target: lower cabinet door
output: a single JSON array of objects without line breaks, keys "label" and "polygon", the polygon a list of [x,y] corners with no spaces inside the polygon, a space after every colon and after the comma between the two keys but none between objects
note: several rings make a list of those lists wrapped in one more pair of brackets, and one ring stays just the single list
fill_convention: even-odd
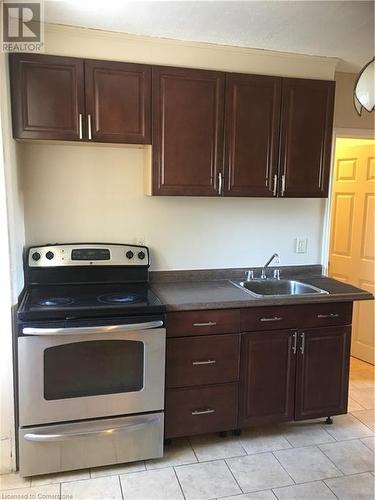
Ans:
[{"label": "lower cabinet door", "polygon": [[296,333],[289,331],[267,331],[259,333],[247,333],[242,335],[241,348],[239,427],[261,423],[289,421],[293,419],[294,411],[295,369],[296,355],[294,354],[295,348]]},{"label": "lower cabinet door", "polygon": [[228,383],[224,384],[210,385],[191,388],[167,389],[165,411],[165,432],[166,438],[170,438],[235,429],[237,426],[237,411],[238,401],[237,397],[238,383]]},{"label": "lower cabinet door", "polygon": [[299,333],[299,346],[297,360],[297,379],[295,413],[295,420],[307,419],[346,413],[347,409],[349,371],[351,326],[329,327],[307,329]]}]

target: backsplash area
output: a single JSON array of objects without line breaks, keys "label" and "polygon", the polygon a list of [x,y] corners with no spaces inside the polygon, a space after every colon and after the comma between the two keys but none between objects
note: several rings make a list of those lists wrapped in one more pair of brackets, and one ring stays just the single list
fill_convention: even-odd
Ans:
[{"label": "backsplash area", "polygon": [[[24,143],[20,147],[21,174],[25,205],[26,245],[52,242],[113,242],[144,243],[152,249],[152,269],[159,270],[260,266],[275,250],[280,254],[282,265],[316,264],[321,262],[321,250],[325,199],[250,199],[232,198],[220,199],[181,197],[149,197],[144,194],[144,177],[143,172],[144,152],[141,147],[126,146]],[[294,253],[296,237],[308,238],[307,253],[301,254]]]}]

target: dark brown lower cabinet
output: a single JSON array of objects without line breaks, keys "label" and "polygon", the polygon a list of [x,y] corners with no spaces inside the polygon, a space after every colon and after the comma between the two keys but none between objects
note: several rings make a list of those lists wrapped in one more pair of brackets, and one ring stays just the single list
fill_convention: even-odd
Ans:
[{"label": "dark brown lower cabinet", "polygon": [[239,427],[261,423],[288,421],[293,419],[294,409],[295,367],[296,358],[293,352],[294,337],[292,331],[268,331],[259,333],[247,333],[242,335],[239,414]]},{"label": "dark brown lower cabinet", "polygon": [[[245,428],[255,425],[333,416],[347,412],[351,330],[352,302],[252,308],[239,310],[174,312],[168,315],[166,379],[165,432],[167,438]],[[265,322],[270,326],[263,330]]]},{"label": "dark brown lower cabinet", "polygon": [[296,331],[278,331],[242,334],[239,415],[239,427],[260,423],[277,422],[323,417],[346,413],[348,392],[351,326],[347,326],[314,328]]},{"label": "dark brown lower cabinet", "polygon": [[300,345],[297,357],[297,376],[295,408],[295,420],[342,414],[347,412],[351,327],[345,326],[343,327],[332,327],[309,329],[300,333]]}]

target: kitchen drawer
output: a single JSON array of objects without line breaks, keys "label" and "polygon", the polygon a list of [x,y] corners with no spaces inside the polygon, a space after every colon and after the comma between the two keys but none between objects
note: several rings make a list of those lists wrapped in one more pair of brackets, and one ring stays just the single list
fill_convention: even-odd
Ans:
[{"label": "kitchen drawer", "polygon": [[262,307],[243,309],[241,311],[241,331],[254,331],[279,329],[300,328],[342,325],[346,325],[351,323],[352,307],[352,303],[317,303],[317,304],[282,306]]},{"label": "kitchen drawer", "polygon": [[186,338],[171,338],[167,340],[167,351],[166,384],[167,388],[201,385],[237,381],[239,376],[239,366],[240,334],[229,334],[227,335],[215,335],[201,336]]},{"label": "kitchen drawer", "polygon": [[325,326],[348,325],[352,323],[352,302],[347,303],[324,303],[305,306],[305,312],[301,321],[302,327],[318,327]]},{"label": "kitchen drawer", "polygon": [[167,390],[166,397],[166,408],[165,412],[166,430],[166,438],[172,438],[180,436],[186,436],[210,432],[224,431],[236,428],[237,424],[238,388],[237,383],[215,385],[195,388],[171,389]]},{"label": "kitchen drawer", "polygon": [[240,324],[240,310],[236,309],[231,309],[227,310],[206,310],[198,311],[176,312],[167,313],[167,337],[176,337],[212,334],[229,333],[238,333]]}]

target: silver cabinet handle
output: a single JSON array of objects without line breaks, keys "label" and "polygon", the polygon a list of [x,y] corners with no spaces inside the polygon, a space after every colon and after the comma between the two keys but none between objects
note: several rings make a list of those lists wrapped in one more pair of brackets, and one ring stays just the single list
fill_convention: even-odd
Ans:
[{"label": "silver cabinet handle", "polygon": [[116,325],[112,325],[93,327],[82,327],[60,328],[41,328],[25,327],[22,331],[24,335],[45,336],[68,335],[79,335],[102,334],[108,334],[123,331],[129,331],[144,330],[163,326],[163,321],[160,320],[156,321],[152,321],[143,323]]},{"label": "silver cabinet handle", "polygon": [[301,335],[301,342],[300,351],[303,356],[305,349],[305,333],[302,332]]},{"label": "silver cabinet handle", "polygon": [[218,175],[218,194],[221,195],[222,195],[223,183],[223,176],[221,172],[219,172]]},{"label": "silver cabinet handle", "polygon": [[194,416],[208,414],[214,413],[216,411],[213,409],[207,408],[209,409],[201,410],[195,410],[190,413]]},{"label": "silver cabinet handle", "polygon": [[284,196],[286,185],[286,178],[285,174],[282,175],[281,186],[281,196]]},{"label": "silver cabinet handle", "polygon": [[83,117],[82,113],[79,113],[79,119],[78,123],[79,129],[79,139],[82,140],[83,138]]},{"label": "silver cabinet handle", "polygon": [[110,436],[116,433],[133,431],[138,430],[155,422],[159,422],[159,418],[153,418],[146,421],[135,424],[130,424],[122,426],[117,427],[98,430],[91,430],[76,432],[70,432],[54,434],[50,434],[28,433],[24,435],[24,439],[28,441],[39,442],[50,442],[70,440],[79,438],[90,437],[101,437]]},{"label": "silver cabinet handle", "polygon": [[88,133],[88,139],[91,140],[92,140],[92,133],[91,118],[91,114],[88,114],[87,117]]},{"label": "silver cabinet handle", "polygon": [[215,360],[207,359],[209,360],[201,361],[193,361],[192,364],[193,365],[195,366],[206,365],[216,364],[216,360]]},{"label": "silver cabinet handle", "polygon": [[199,327],[212,326],[216,326],[217,323],[216,322],[208,321],[209,322],[193,323],[194,328],[195,327]]},{"label": "silver cabinet handle", "polygon": [[297,332],[294,332],[293,335],[293,341],[292,350],[293,354],[296,354],[297,352]]},{"label": "silver cabinet handle", "polygon": [[278,177],[276,173],[274,176],[273,192],[273,196],[276,196],[277,192]]},{"label": "silver cabinet handle", "polygon": [[275,317],[268,318],[264,317],[259,320],[262,322],[268,322],[279,321],[283,320],[283,317],[279,317],[275,316]]},{"label": "silver cabinet handle", "polygon": [[334,318],[338,318],[339,316],[339,314],[337,313],[332,313],[328,314],[319,314],[318,313],[317,318],[321,319]]}]

